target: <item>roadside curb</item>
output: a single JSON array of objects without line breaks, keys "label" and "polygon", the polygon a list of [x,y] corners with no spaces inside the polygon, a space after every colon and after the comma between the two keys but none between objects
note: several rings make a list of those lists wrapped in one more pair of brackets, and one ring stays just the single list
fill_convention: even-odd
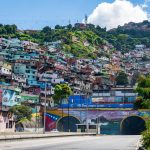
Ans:
[{"label": "roadside curb", "polygon": [[0,142],[2,141],[17,140],[29,139],[44,138],[54,138],[58,137],[56,138],[60,137],[64,137],[75,136],[96,136],[96,134],[92,133],[83,133],[85,134],[81,133],[83,134],[77,133],[68,133],[64,134],[66,133],[60,134],[52,134],[48,133],[50,134],[36,134],[30,135],[32,134],[22,135],[5,135],[1,136],[0,134]]}]

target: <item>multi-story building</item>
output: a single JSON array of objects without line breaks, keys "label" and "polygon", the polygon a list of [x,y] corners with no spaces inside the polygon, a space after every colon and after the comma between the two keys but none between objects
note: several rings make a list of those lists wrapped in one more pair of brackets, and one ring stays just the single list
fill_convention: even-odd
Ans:
[{"label": "multi-story building", "polygon": [[26,78],[28,86],[29,85],[30,87],[30,85],[33,86],[38,84],[37,79],[37,69],[33,66],[28,65],[30,64],[15,63],[14,66],[14,73],[17,74],[21,75],[24,74]]}]

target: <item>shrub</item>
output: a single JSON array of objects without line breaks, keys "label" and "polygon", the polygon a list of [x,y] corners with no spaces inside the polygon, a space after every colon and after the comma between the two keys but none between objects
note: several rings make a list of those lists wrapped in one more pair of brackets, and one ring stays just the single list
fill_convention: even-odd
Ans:
[{"label": "shrub", "polygon": [[148,150],[150,149],[150,122],[149,120],[146,124],[147,129],[145,129],[147,130],[142,133],[143,139],[142,137],[143,147]]},{"label": "shrub", "polygon": [[143,101],[141,96],[139,97],[137,97],[136,101],[134,103],[134,109],[137,109],[142,108],[142,103]]},{"label": "shrub", "polygon": [[136,101],[134,103],[134,109],[150,109],[150,99],[148,99],[144,100],[140,95],[139,97],[137,97]]}]

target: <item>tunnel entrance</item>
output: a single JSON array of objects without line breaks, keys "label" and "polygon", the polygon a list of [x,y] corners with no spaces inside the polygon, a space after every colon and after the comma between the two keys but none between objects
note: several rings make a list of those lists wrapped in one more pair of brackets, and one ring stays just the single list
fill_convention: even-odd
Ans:
[{"label": "tunnel entrance", "polygon": [[68,132],[68,131],[72,132],[76,132],[77,129],[76,124],[80,124],[80,123],[79,119],[76,118],[72,116],[66,116],[58,120],[57,125],[57,130],[59,131]]},{"label": "tunnel entrance", "polygon": [[146,125],[144,119],[140,118],[142,117],[136,116],[130,116],[124,119],[123,120],[121,123],[121,134],[128,135],[137,135],[142,134],[140,133],[146,129]]}]

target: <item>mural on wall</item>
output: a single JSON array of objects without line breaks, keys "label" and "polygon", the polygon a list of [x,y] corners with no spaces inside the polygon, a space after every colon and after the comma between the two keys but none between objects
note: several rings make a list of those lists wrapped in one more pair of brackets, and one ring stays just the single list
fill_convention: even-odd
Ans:
[{"label": "mural on wall", "polygon": [[47,111],[46,116],[46,130],[49,131],[53,130],[53,129],[57,128],[57,124],[60,118],[63,116],[63,117],[68,116],[68,114],[77,118],[80,120],[80,123],[86,124],[86,121],[88,121],[88,123],[97,123],[101,124],[101,133],[104,134],[120,134],[120,124],[123,119],[128,116],[134,115],[138,116],[145,117],[145,116],[150,117],[150,111],[146,111],[126,110],[89,110],[83,109],[85,110],[76,109],[72,109],[68,111],[69,110],[65,109],[64,108],[63,113],[61,109],[57,110],[51,110]]},{"label": "mural on wall", "polygon": [[48,114],[47,112],[46,117],[46,131],[51,131],[51,130],[56,128],[56,124],[57,120],[61,117],[54,114]]},{"label": "mural on wall", "polygon": [[17,94],[18,93],[12,90],[4,89],[3,88],[2,99],[2,105],[5,106],[13,106],[17,104],[20,100],[20,99]]},{"label": "mural on wall", "polygon": [[25,102],[34,103],[38,103],[39,101],[39,95],[31,95],[27,94],[29,95],[26,94],[25,95],[21,95],[21,101],[23,102],[27,101]]}]

